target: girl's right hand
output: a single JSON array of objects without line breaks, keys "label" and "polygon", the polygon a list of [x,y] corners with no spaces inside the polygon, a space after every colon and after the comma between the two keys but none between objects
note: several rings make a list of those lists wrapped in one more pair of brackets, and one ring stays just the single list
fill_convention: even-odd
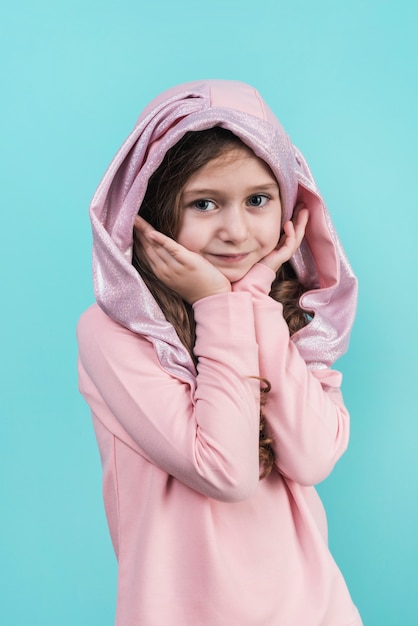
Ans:
[{"label": "girl's right hand", "polygon": [[231,284],[225,276],[208,261],[198,254],[187,249],[155,229],[137,214],[134,224],[135,231],[146,254],[152,270],[155,274],[164,284],[172,289],[186,301],[191,304],[205,297],[231,291]]}]

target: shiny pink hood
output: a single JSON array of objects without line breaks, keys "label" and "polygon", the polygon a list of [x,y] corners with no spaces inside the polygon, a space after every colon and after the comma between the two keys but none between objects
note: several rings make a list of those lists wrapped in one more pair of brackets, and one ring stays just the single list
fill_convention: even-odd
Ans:
[{"label": "shiny pink hood", "polygon": [[180,85],[165,92],[152,101],[139,118],[135,127],[112,161],[93,198],[90,209],[93,232],[93,270],[95,294],[98,303],[109,316],[132,331],[145,335],[153,342],[163,368],[194,383],[194,367],[189,355],[131,263],[133,222],[144,196],[149,178],[159,165],[165,154],[186,132],[206,129],[217,125],[225,127],[241,138],[254,152],[268,164],[278,180],[283,208],[283,222],[290,218],[297,203],[302,202],[309,208],[310,217],[304,241],[291,261],[302,282],[312,288],[301,299],[302,306],[315,312],[315,318],[292,338],[310,368],[328,367],[346,351],[356,308],[357,283],[340,243],[323,200],[303,156],[292,144],[278,121],[254,88],[240,82],[217,80],[204,80]]}]

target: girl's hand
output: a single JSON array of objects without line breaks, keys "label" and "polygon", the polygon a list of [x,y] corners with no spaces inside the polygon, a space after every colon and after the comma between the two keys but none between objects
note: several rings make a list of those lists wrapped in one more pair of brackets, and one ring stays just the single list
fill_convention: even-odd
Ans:
[{"label": "girl's hand", "polygon": [[275,272],[294,254],[302,242],[305,232],[309,216],[309,212],[306,208],[296,209],[294,221],[287,221],[283,227],[284,232],[280,239],[278,244],[274,250],[259,262],[266,265]]},{"label": "girl's hand", "polygon": [[134,224],[135,231],[146,254],[151,267],[155,274],[164,284],[172,289],[186,301],[191,304],[205,297],[231,291],[231,284],[223,274],[199,254],[190,251],[167,236],[156,230],[140,216],[136,216]]}]

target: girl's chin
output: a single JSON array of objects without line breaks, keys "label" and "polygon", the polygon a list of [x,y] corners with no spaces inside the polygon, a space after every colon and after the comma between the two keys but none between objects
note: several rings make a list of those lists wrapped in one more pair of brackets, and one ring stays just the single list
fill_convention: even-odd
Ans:
[{"label": "girl's chin", "polygon": [[211,256],[206,256],[207,260],[212,264],[232,283],[239,281],[251,270],[254,265],[260,261],[259,255],[244,255],[240,258],[224,258],[219,256],[215,257]]},{"label": "girl's chin", "polygon": [[236,282],[240,280],[249,272],[252,267],[253,266],[250,266],[246,268],[236,268],[226,269],[222,268],[222,270],[220,270],[225,277],[232,283]]}]

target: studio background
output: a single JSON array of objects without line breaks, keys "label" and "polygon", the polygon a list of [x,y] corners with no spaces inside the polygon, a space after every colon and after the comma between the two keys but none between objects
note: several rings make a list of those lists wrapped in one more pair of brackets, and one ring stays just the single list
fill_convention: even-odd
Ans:
[{"label": "studio background", "polygon": [[91,237],[87,211],[90,199],[112,157],[130,131],[142,108],[159,92],[175,84],[201,78],[239,79],[256,86],[309,162],[360,283],[360,303],[349,352],[336,366],[344,372],[344,395],[352,415],[351,446],[329,479],[318,487],[328,513],[331,548],[367,626],[417,626],[418,505],[417,335],[415,324],[417,305],[417,112],[418,6],[416,2],[272,0],[161,1],[23,0],[0,8],[0,39],[2,72],[1,125],[1,314],[2,318],[0,478],[1,482],[0,549],[0,623],[9,626],[113,626],[116,586],[116,564],[107,530],[101,495],[101,468],[88,408],[77,391],[75,325],[80,314],[93,300],[90,263]]}]

